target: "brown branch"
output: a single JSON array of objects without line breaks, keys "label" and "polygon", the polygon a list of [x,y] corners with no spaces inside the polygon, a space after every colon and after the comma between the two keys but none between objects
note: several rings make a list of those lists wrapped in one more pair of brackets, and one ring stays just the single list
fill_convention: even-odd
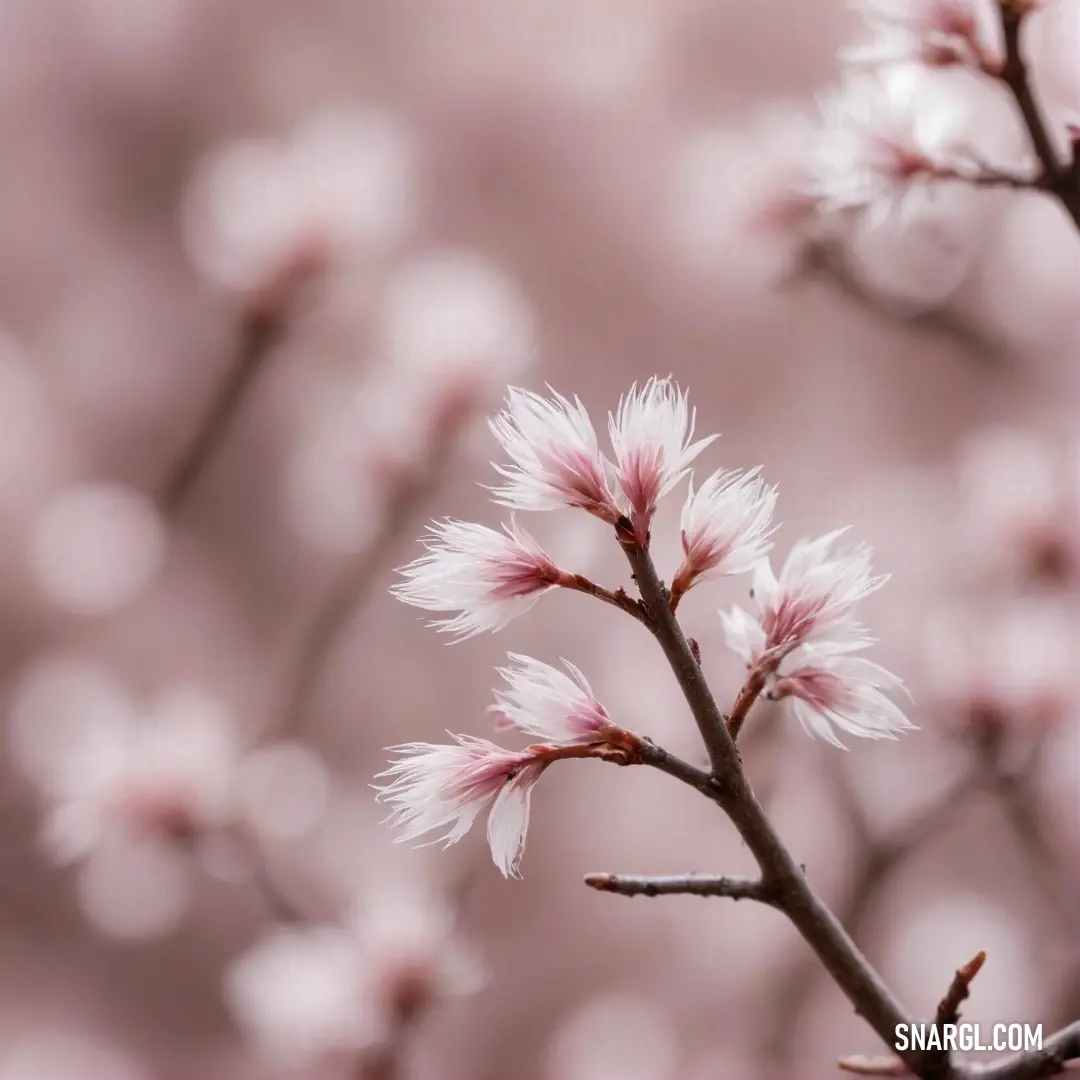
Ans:
[{"label": "brown branch", "polygon": [[[874,838],[845,771],[840,768],[835,755],[829,755],[838,795],[858,836],[854,870],[848,886],[834,908],[835,913],[854,940],[859,941],[880,895],[909,858],[946,828],[957,823],[960,811],[990,783],[981,767],[972,767],[952,786],[886,835]],[[765,1050],[780,1068],[790,1067],[800,1018],[806,1011],[822,971],[812,956],[804,956],[782,980],[773,1012],[775,1022],[765,1041]]]},{"label": "brown branch", "polygon": [[[892,1044],[896,1027],[910,1023],[903,1008],[808,882],[758,802],[741,767],[738,751],[680,626],[669,608],[669,597],[646,549],[632,540],[628,526],[619,529],[620,539],[644,602],[652,618],[652,630],[680,684],[708,751],[712,772],[709,783],[716,790],[712,797],[730,817],[760,867],[763,880],[775,891],[777,907],[787,915],[857,1011],[888,1046]],[[905,1060],[917,1065],[921,1054],[908,1051]]]},{"label": "brown branch", "polygon": [[284,308],[254,308],[246,312],[241,325],[237,360],[220,385],[208,411],[194,437],[155,493],[156,500],[166,515],[174,516],[182,510],[192,492],[223,443],[265,360],[280,339],[284,328]]},{"label": "brown branch", "polygon": [[820,239],[808,239],[803,242],[795,263],[782,283],[782,287],[791,288],[804,281],[818,279],[825,282],[853,304],[910,332],[915,332],[953,343],[988,369],[1005,370],[1009,365],[1010,358],[997,341],[959,313],[945,308],[909,313],[873,294],[858,277],[843,255],[839,242]]},{"label": "brown branch", "polygon": [[738,694],[726,721],[726,727],[733,741],[737,740],[739,736],[751,709],[760,696],[765,686],[765,675],[763,669],[753,668],[750,672],[744,684]]},{"label": "brown branch", "polygon": [[986,961],[986,951],[981,951],[966,964],[957,970],[945,996],[939,1001],[934,1022],[936,1026],[953,1025],[958,1023],[960,1016],[960,1006],[970,995],[970,986]]},{"label": "brown branch", "polygon": [[613,893],[629,897],[685,894],[703,897],[723,897],[736,900],[750,899],[772,906],[775,902],[772,888],[764,880],[722,875],[690,874],[652,877],[594,873],[586,876],[584,880],[586,885],[598,891]]},{"label": "brown branch", "polygon": [[963,1074],[973,1080],[1043,1080],[1063,1072],[1067,1062],[1080,1060],[1080,1020],[1071,1024],[1044,1040],[1042,1050],[1017,1054],[1004,1060],[980,1067],[973,1067],[963,1070]]},{"label": "brown branch", "polygon": [[584,593],[621,610],[647,625],[648,617],[643,604],[628,595],[624,589],[609,590],[599,585],[585,575],[561,572],[557,584],[561,588]]},{"label": "brown branch", "polygon": [[1034,94],[1021,42],[1023,24],[1032,6],[1020,0],[997,0],[1004,41],[1005,59],[998,76],[1014,98],[1043,171],[1036,185],[1058,198],[1076,225],[1080,230],[1080,184],[1073,168],[1074,162],[1064,164],[1060,161],[1043,112]]}]

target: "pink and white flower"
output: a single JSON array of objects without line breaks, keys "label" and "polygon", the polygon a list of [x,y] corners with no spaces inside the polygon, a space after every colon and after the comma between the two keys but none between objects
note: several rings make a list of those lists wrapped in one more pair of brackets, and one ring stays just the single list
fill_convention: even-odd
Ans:
[{"label": "pink and white flower", "polygon": [[549,762],[531,752],[511,752],[483,739],[453,734],[454,744],[407,743],[390,749],[399,757],[381,776],[390,782],[378,789],[378,800],[393,807],[386,823],[401,829],[399,841],[411,841],[442,829],[432,843],[443,842],[448,846],[462,839],[483,809],[492,802],[486,833],[494,862],[505,876],[517,876],[528,824],[532,789]]},{"label": "pink and white flower", "polygon": [[700,452],[719,436],[710,436],[692,443],[696,416],[688,405],[687,395],[670,379],[651,378],[640,390],[635,384],[621,400],[614,415],[609,418],[609,432],[614,454],[615,476],[622,494],[628,502],[636,539],[642,544],[646,543],[658,500],[670,492],[685,475]]},{"label": "pink and white flower", "polygon": [[513,619],[529,610],[542,593],[558,584],[561,572],[537,542],[514,522],[503,526],[502,533],[478,524],[449,520],[431,525],[425,554],[398,572],[406,579],[391,589],[396,597],[406,603],[432,612],[457,612],[455,616],[435,621],[434,626],[463,640],[485,631],[499,631]]},{"label": "pink and white flower", "polygon": [[916,62],[936,66],[962,64],[991,71],[1000,61],[1000,45],[993,39],[994,5],[986,0],[857,0],[856,6],[864,15],[872,36],[863,44],[842,50],[840,59],[856,63]]},{"label": "pink and white flower", "polygon": [[826,213],[869,210],[872,224],[882,224],[893,212],[904,213],[909,194],[929,181],[963,177],[974,165],[962,145],[967,113],[958,98],[917,70],[904,67],[869,73],[849,74],[840,87],[821,100],[821,127],[805,164],[804,193],[818,201],[819,210]]},{"label": "pink and white flower", "polygon": [[767,487],[756,469],[746,473],[716,471],[696,490],[691,486],[681,514],[681,539],[684,558],[672,584],[673,597],[679,597],[695,584],[709,578],[749,572],[771,550],[771,522],[777,496],[776,488]]},{"label": "pink and white flower", "polygon": [[149,840],[167,844],[194,842],[231,822],[235,813],[233,789],[240,754],[232,724],[218,703],[192,687],[181,687],[164,696],[147,717],[120,718],[83,732],[57,767],[53,782],[55,804],[45,823],[45,843],[58,862],[71,862],[91,856],[100,845],[111,839]]},{"label": "pink and white flower", "polygon": [[754,571],[752,594],[757,611],[755,616],[736,606],[731,613],[720,613],[729,646],[749,664],[765,663],[774,669],[784,657],[803,645],[813,644],[850,647],[871,643],[867,634],[851,617],[857,603],[882,587],[889,576],[872,576],[869,547],[864,544],[842,551],[832,551],[835,541],[847,530],[841,529],[814,540],[800,540],[793,546],[778,575],[774,574],[768,559],[760,560]]},{"label": "pink and white flower", "polygon": [[608,475],[609,465],[600,450],[596,433],[586,409],[578,399],[571,401],[552,391],[552,400],[518,388],[511,388],[505,409],[490,424],[490,428],[514,464],[495,468],[508,483],[492,490],[497,502],[515,509],[542,511],[568,507],[584,509],[612,525],[619,520],[621,513],[609,488]]},{"label": "pink and white flower", "polygon": [[483,972],[474,953],[457,938],[452,910],[425,893],[411,888],[392,887],[363,900],[347,924],[313,924],[274,928],[231,964],[225,976],[225,999],[241,1028],[266,1060],[296,1067],[312,1066],[335,1054],[352,1054],[376,1051],[425,1006],[450,997],[474,993],[483,983]]},{"label": "pink and white flower", "polygon": [[876,663],[854,655],[843,647],[830,649],[807,646],[789,655],[768,682],[766,695],[773,700],[787,700],[796,718],[808,735],[818,736],[839,747],[844,747],[835,732],[839,731],[859,737],[895,739],[898,733],[915,729],[901,709],[888,697],[888,693],[905,692],[902,680]]},{"label": "pink and white flower", "polygon": [[497,726],[514,728],[548,742],[562,744],[621,742],[628,735],[613,723],[604,707],[596,698],[587,680],[580,670],[566,660],[562,661],[569,674],[528,656],[510,653],[511,667],[498,669],[508,686],[495,692],[496,703],[490,708],[499,718]]}]

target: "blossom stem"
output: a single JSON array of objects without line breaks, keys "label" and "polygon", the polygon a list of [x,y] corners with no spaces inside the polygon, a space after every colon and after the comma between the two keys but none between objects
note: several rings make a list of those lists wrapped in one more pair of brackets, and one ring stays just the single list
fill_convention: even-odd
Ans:
[{"label": "blossom stem", "polygon": [[648,616],[642,603],[630,597],[623,589],[609,590],[599,585],[584,575],[562,572],[556,582],[560,587],[592,596],[625,612],[644,624],[648,626]]},{"label": "blossom stem", "polygon": [[613,893],[629,897],[685,894],[706,897],[727,897],[735,900],[750,899],[770,905],[774,903],[772,890],[763,880],[724,875],[719,876],[696,874],[651,877],[620,875],[608,873],[596,873],[585,876],[585,884],[598,891]]},{"label": "blossom stem", "polygon": [[242,320],[237,360],[220,386],[207,414],[190,444],[156,492],[157,503],[167,515],[174,516],[181,512],[189,497],[223,443],[266,358],[280,339],[284,328],[285,311],[259,307],[247,312]]},{"label": "blossom stem", "polygon": [[738,694],[726,721],[727,729],[733,741],[737,740],[752,707],[764,689],[766,678],[764,670],[759,666],[755,666],[750,672]]}]

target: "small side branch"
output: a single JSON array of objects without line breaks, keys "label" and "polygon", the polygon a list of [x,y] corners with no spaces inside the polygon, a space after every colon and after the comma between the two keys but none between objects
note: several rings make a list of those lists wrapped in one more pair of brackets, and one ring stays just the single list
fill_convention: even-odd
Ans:
[{"label": "small side branch", "polygon": [[703,897],[724,897],[736,900],[750,899],[772,906],[775,902],[775,893],[764,880],[724,875],[719,876],[699,874],[656,876],[652,877],[595,873],[585,876],[585,884],[598,891],[613,893],[629,897],[642,896],[654,897],[664,895],[691,895]]},{"label": "small side branch", "polygon": [[885,1077],[904,1077],[912,1075],[902,1061],[895,1057],[870,1057],[858,1055],[841,1058],[838,1063],[838,1067],[842,1071],[864,1076]]},{"label": "small side branch", "polygon": [[589,595],[623,611],[647,626],[649,625],[649,619],[643,604],[628,595],[624,589],[609,590],[594,582],[584,574],[562,573],[557,583],[559,587]]},{"label": "small side branch", "polygon": [[960,1006],[969,997],[971,983],[984,965],[986,958],[985,950],[980,952],[956,972],[954,978],[946,994],[939,1003],[935,1018],[935,1025],[957,1024],[960,1016]]}]

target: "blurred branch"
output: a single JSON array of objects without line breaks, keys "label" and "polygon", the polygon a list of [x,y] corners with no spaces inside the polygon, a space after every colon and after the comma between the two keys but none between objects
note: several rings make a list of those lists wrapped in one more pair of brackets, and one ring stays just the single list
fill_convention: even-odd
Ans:
[{"label": "blurred branch", "polygon": [[1005,61],[998,76],[1014,98],[1043,172],[1035,185],[1052,194],[1060,201],[1076,226],[1080,230],[1080,178],[1075,167],[1077,160],[1065,164],[1060,161],[1045,117],[1033,90],[1021,42],[1022,27],[1034,5],[1027,0],[997,0],[1005,49]]},{"label": "blurred branch", "polygon": [[188,498],[223,443],[245,400],[264,361],[280,339],[284,325],[283,309],[255,307],[246,312],[241,324],[237,359],[221,384],[200,427],[171,472],[156,491],[157,503],[167,515],[174,516],[181,511]]},{"label": "blurred branch", "polygon": [[728,876],[715,876],[696,874],[650,877],[618,875],[607,873],[596,873],[585,876],[585,884],[598,891],[614,893],[629,897],[685,894],[706,897],[724,897],[736,900],[752,899],[771,906],[774,902],[773,889],[762,880]]},{"label": "blurred branch", "polygon": [[941,308],[915,313],[908,313],[887,302],[867,288],[845,259],[839,242],[822,238],[804,240],[793,266],[782,283],[783,287],[792,287],[810,279],[821,279],[859,307],[906,330],[920,331],[956,345],[986,366],[1001,369],[1007,366],[1008,357],[994,338],[957,313]]},{"label": "blurred branch", "polygon": [[457,437],[473,412],[468,402],[451,397],[442,414],[435,417],[429,439],[421,460],[413,463],[402,475],[373,538],[332,585],[304,631],[294,665],[281,722],[284,732],[294,733],[302,727],[313,696],[335,643],[359,610],[416,511],[439,487],[444,479]]}]

